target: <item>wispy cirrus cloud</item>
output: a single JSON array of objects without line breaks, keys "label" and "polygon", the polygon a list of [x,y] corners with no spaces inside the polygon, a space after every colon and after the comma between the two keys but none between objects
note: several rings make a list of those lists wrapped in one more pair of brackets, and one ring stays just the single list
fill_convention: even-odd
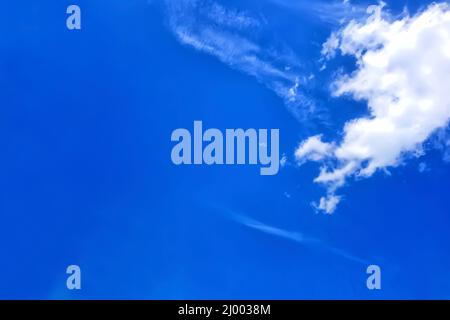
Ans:
[{"label": "wispy cirrus cloud", "polygon": [[442,157],[444,162],[449,163],[450,163],[450,132],[449,128],[444,128],[446,129],[440,129],[437,131],[428,148],[434,148],[442,152]]},{"label": "wispy cirrus cloud", "polygon": [[343,0],[339,1],[333,0],[317,0],[313,1],[309,0],[299,0],[295,1],[289,0],[265,0],[267,1],[288,9],[293,10],[307,16],[312,16],[322,23],[330,25],[338,25],[350,21],[352,18],[359,17],[365,12],[366,6],[355,5],[349,0]]},{"label": "wispy cirrus cloud", "polygon": [[[316,106],[313,100],[302,92],[302,87],[307,85],[308,78],[296,56],[288,46],[279,43],[275,40],[271,41],[264,18],[248,12],[226,7],[214,1],[186,0],[167,0],[166,5],[169,23],[171,30],[180,43],[191,47],[199,51],[215,57],[228,66],[251,76],[271,90],[280,97],[291,112],[298,120],[302,120],[315,114]],[[264,37],[264,44],[259,40]]]},{"label": "wispy cirrus cloud", "polygon": [[247,227],[269,235],[292,241],[306,246],[311,248],[315,248],[341,257],[354,262],[366,265],[368,262],[360,258],[341,249],[332,246],[319,239],[311,237],[299,232],[286,230],[266,224],[256,220],[227,209],[221,209],[222,212],[226,213],[227,217],[240,224]]}]

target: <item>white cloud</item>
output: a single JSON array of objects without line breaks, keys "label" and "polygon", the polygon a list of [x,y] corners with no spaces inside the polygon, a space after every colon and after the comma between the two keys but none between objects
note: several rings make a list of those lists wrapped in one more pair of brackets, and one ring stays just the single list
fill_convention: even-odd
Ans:
[{"label": "white cloud", "polygon": [[[383,11],[383,3],[379,6],[370,6],[367,12],[372,15],[364,22],[352,21],[333,35],[324,47],[323,54],[332,58],[336,51],[356,58],[357,68],[353,74],[341,76],[334,84],[334,96],[349,95],[355,99],[367,102],[369,115],[346,122],[343,132],[343,137],[340,142],[330,144],[321,142],[321,146],[333,146],[331,151],[327,149],[327,164],[322,167],[320,174],[315,181],[328,187],[328,196],[320,201],[318,208],[329,213],[334,211],[339,200],[334,193],[350,176],[371,177],[376,171],[400,165],[406,156],[423,155],[423,144],[439,129],[447,127],[450,117],[449,77],[450,73],[450,10],[447,4],[433,4],[423,11],[414,16],[407,16],[395,20]],[[296,150],[302,157],[311,160],[305,155],[304,146]]]},{"label": "white cloud", "polygon": [[[264,28],[265,22],[260,18],[253,16],[247,12],[227,8],[213,1],[187,0],[172,1],[166,0],[170,28],[180,42],[197,50],[215,57],[228,66],[252,76],[282,98],[288,109],[299,121],[314,114],[316,106],[313,101],[302,93],[299,88],[307,83],[308,77],[303,74],[301,64],[293,53],[287,46],[281,45],[276,41],[270,42]],[[258,44],[258,38],[262,36],[265,40],[265,46]]]},{"label": "white cloud", "polygon": [[321,197],[320,201],[318,206],[315,202],[313,205],[316,209],[317,210],[322,211],[328,214],[332,214],[336,209],[337,206],[340,202],[342,197],[331,194],[330,194],[325,197]]},{"label": "white cloud", "polygon": [[333,148],[332,144],[322,142],[322,135],[316,135],[318,136],[313,136],[302,142],[297,149],[295,153],[295,157],[299,164],[302,164],[307,161],[320,161],[327,157],[331,155]]},{"label": "white cloud", "polygon": [[325,58],[329,59],[334,57],[337,49],[338,49],[339,45],[339,39],[336,33],[332,33],[331,35],[324,44],[323,44],[321,53]]}]

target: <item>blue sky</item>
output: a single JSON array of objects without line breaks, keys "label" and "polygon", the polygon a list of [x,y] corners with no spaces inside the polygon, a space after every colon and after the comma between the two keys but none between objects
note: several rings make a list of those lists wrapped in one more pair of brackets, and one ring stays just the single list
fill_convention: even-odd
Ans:
[{"label": "blue sky", "polygon": [[[376,87],[362,88],[360,83],[375,83],[387,70],[358,65],[357,46],[343,56],[343,44],[356,43],[353,32],[343,32],[353,18],[363,27],[368,24],[366,9],[372,2],[337,2],[273,0],[256,1],[132,0],[76,1],[82,12],[82,30],[70,31],[65,27],[66,9],[72,2],[9,2],[0,21],[2,32],[0,43],[0,142],[3,152],[0,165],[0,298],[51,299],[135,299],[413,299],[450,298],[450,214],[447,118],[449,102],[440,94],[440,73],[433,68],[427,78],[430,88],[414,78],[379,92]],[[287,163],[276,177],[259,176],[259,168],[252,166],[174,166],[170,160],[172,130],[192,127],[194,119],[211,128],[280,128],[280,153],[287,156]],[[429,118],[383,117],[377,102],[393,92],[404,92],[425,97],[433,103]],[[384,32],[395,22],[405,18],[404,7],[409,9],[411,26],[427,9],[428,1],[389,1],[375,27],[381,29],[381,43],[396,53],[396,32]],[[394,127],[389,137],[369,134],[361,123],[371,157],[346,155],[360,145],[344,127],[351,119],[382,118]],[[366,287],[366,269],[369,264],[378,264],[382,271],[382,291],[369,291]],[[66,266],[78,264],[82,271],[82,291],[66,290]],[[315,184],[322,166],[332,173],[351,162],[356,168],[338,180]],[[339,96],[332,92],[343,75],[351,78],[362,70],[370,77],[354,83],[347,93]],[[389,63],[404,62],[396,70],[408,70],[426,49],[419,41],[409,54]],[[304,141],[320,135],[323,149],[311,148],[300,157],[294,156]],[[325,55],[323,45],[334,31],[339,41],[333,57]],[[328,212],[320,208],[320,198],[326,202],[336,196],[339,203]],[[444,72],[450,63],[440,56],[425,59],[441,62]],[[407,114],[418,114],[414,103],[406,103]],[[409,120],[419,130],[401,132]],[[360,175],[371,164],[378,166],[372,174]],[[379,50],[361,42],[363,53]],[[400,150],[402,155],[391,162],[387,155]],[[368,107],[368,100],[374,106],[372,115]],[[441,29],[449,27],[443,17]],[[392,101],[392,105],[403,100],[403,96]]]}]

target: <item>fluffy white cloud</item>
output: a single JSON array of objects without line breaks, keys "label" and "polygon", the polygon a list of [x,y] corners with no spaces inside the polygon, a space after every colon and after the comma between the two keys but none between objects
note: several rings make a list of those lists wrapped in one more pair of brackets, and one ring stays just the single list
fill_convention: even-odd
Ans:
[{"label": "fluffy white cloud", "polygon": [[313,136],[302,142],[297,149],[295,153],[295,157],[300,164],[308,160],[313,161],[318,161],[322,160],[326,157],[332,155],[333,146],[331,144],[322,142],[322,135],[316,135],[318,136]]},{"label": "fluffy white cloud", "polygon": [[318,211],[322,211],[328,214],[332,214],[336,209],[337,206],[341,200],[341,198],[342,197],[331,194],[330,194],[325,197],[322,197],[320,200],[319,205],[313,203],[313,205]]},{"label": "fluffy white cloud", "polygon": [[[399,166],[406,155],[423,155],[423,144],[439,129],[447,127],[450,117],[449,77],[450,73],[450,10],[447,4],[434,4],[413,17],[408,15],[396,20],[383,12],[383,3],[379,6],[370,6],[367,12],[372,15],[364,22],[352,21],[339,31],[334,33],[324,45],[323,53],[324,57],[333,57],[337,51],[344,55],[350,55],[356,58],[358,68],[353,74],[341,76],[334,84],[334,92],[336,96],[348,95],[367,102],[368,116],[347,121],[343,131],[343,139],[338,143],[323,143],[315,137],[309,138],[296,152],[298,161],[315,160],[326,153],[327,164],[322,167],[320,174],[315,181],[324,184],[328,187],[328,196],[322,199],[317,207],[329,213],[334,211],[340,199],[334,193],[350,176],[370,177],[378,170]],[[320,151],[312,158],[306,146],[315,144],[323,149],[308,147],[315,152]]]}]

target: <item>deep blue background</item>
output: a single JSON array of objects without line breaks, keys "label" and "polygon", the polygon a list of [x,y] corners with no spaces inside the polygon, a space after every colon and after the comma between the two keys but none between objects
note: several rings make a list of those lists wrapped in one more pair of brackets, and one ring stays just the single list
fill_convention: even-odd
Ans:
[{"label": "deep blue background", "polygon": [[[82,13],[82,31],[68,31],[65,25],[67,1],[10,1],[3,4],[0,27],[0,298],[169,298],[290,298],[450,298],[450,200],[448,196],[450,171],[438,152],[430,152],[425,158],[412,160],[389,175],[377,174],[372,178],[349,184],[344,191],[346,198],[334,216],[315,214],[310,204],[325,192],[312,182],[318,168],[310,163],[300,168],[288,166],[275,177],[261,177],[256,166],[175,167],[170,160],[172,130],[183,127],[191,128],[194,120],[202,120],[205,127],[226,128],[281,128],[281,152],[291,157],[299,141],[313,132],[340,130],[343,122],[361,110],[361,105],[344,99],[324,99],[334,123],[331,128],[296,122],[278,97],[247,75],[234,71],[214,58],[180,45],[168,29],[164,6],[158,1],[150,4],[143,0],[78,0]],[[317,59],[330,30],[314,21],[262,1],[234,1],[233,6],[253,8],[264,13],[277,33],[304,59]],[[266,234],[238,224],[224,214],[228,209],[276,227],[303,233],[382,267],[382,291],[373,292],[366,289],[366,266],[337,255]],[[76,263],[82,268],[82,291],[67,291],[65,268]],[[430,171],[419,173],[416,167],[420,161],[427,161]],[[400,11],[405,3],[397,3],[391,9]],[[414,11],[422,2],[408,3]]]}]

